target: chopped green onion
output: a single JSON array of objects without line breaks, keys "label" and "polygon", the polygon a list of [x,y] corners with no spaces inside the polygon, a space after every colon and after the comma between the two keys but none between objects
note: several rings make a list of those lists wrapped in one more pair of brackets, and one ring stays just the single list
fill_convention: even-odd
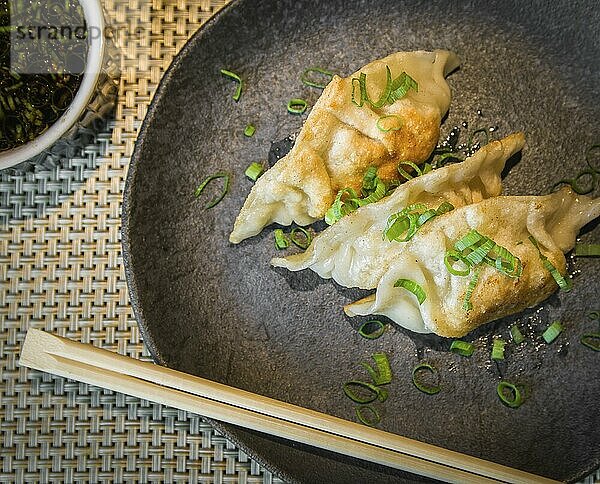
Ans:
[{"label": "chopped green onion", "polygon": [[[301,77],[301,82],[308,86],[317,88],[324,89],[331,80],[332,80],[334,73],[324,69],[317,67],[313,67],[305,70]],[[327,82],[323,84],[313,80],[312,81],[309,75],[312,73],[316,73],[323,77],[327,78]]]},{"label": "chopped green onion", "polygon": [[425,301],[426,297],[426,293],[420,285],[414,281],[409,279],[399,279],[394,283],[394,287],[401,287],[407,290],[415,295],[420,305]]},{"label": "chopped green onion", "polygon": [[597,163],[600,159],[600,144],[596,144],[591,146],[586,153],[586,154],[585,158],[588,165],[591,169],[600,174],[600,165],[596,166],[594,164],[590,158],[590,154],[591,155],[596,151],[599,153],[595,156],[595,160]]},{"label": "chopped green onion", "polygon": [[505,342],[501,339],[494,339],[493,344],[491,356],[492,359],[497,361],[500,360],[504,360],[505,357],[504,354],[506,342]]},{"label": "chopped green onion", "polygon": [[[444,262],[447,269],[451,274],[458,276],[466,276],[470,274],[471,268],[470,262],[458,252],[454,250],[450,250],[445,253]],[[460,261],[466,268],[461,270],[455,268],[454,264]]]},{"label": "chopped green onion", "polygon": [[216,197],[208,203],[205,207],[205,209],[209,209],[217,205],[225,196],[228,193],[230,181],[230,176],[225,173],[217,173],[207,177],[195,190],[195,196],[199,197],[208,184],[214,180],[220,179],[224,179],[224,185],[221,194]]},{"label": "chopped green onion", "polygon": [[514,385],[505,381],[500,381],[497,387],[497,393],[502,402],[508,406],[512,408],[516,408],[520,406],[523,402],[522,398],[521,393],[518,388]]},{"label": "chopped green onion", "polygon": [[[443,214],[451,211],[455,209],[455,207],[450,203],[445,201],[440,204],[440,205],[436,211],[438,215],[442,215]],[[431,166],[427,164],[426,166]]]},{"label": "chopped green onion", "polygon": [[[489,238],[480,234],[477,230],[471,230],[469,233],[457,241],[454,245],[455,250],[446,252],[445,264],[449,271],[455,275],[469,275],[466,270],[460,271],[453,268],[454,262],[460,260],[466,265],[470,267],[474,267],[483,262],[495,268],[501,273],[509,277],[519,277],[522,273],[523,267],[521,261],[505,248],[499,245]],[[470,304],[466,303],[462,306],[470,309]],[[459,272],[459,274],[454,274],[453,270]]]},{"label": "chopped green onion", "polygon": [[588,318],[594,320],[600,320],[600,311],[590,311],[592,312],[588,313]]},{"label": "chopped green onion", "polygon": [[386,115],[379,118],[376,125],[379,130],[383,132],[396,131],[401,129],[403,125],[402,117],[395,115]]},{"label": "chopped green onion", "polygon": [[542,335],[543,339],[549,344],[553,342],[561,333],[563,331],[563,327],[559,321],[555,321],[546,329]]},{"label": "chopped green onion", "polygon": [[285,249],[289,247],[289,242],[284,233],[282,229],[275,229],[274,232],[275,244],[276,248],[280,250]]},{"label": "chopped green onion", "polygon": [[[368,426],[373,427],[380,423],[381,419],[380,415],[376,409],[369,405],[363,405],[356,408],[355,412],[357,417],[360,422]],[[366,410],[371,414],[369,417],[363,414]]]},{"label": "chopped green onion", "polygon": [[[296,227],[291,230],[290,235],[290,240],[297,246],[302,249],[307,249],[310,244],[312,240],[311,234],[305,229],[301,227]],[[296,235],[299,231],[304,236],[299,237]]]},{"label": "chopped green onion", "polygon": [[537,241],[534,237],[530,235],[529,238],[530,242],[535,246],[538,251],[538,253],[544,267],[549,271],[560,288],[566,292],[571,290],[572,286],[572,282],[568,276],[563,276],[553,264],[549,261],[547,257],[542,254],[541,250]]},{"label": "chopped green onion", "polygon": [[575,249],[575,256],[580,257],[600,257],[600,244],[576,244]]},{"label": "chopped green onion", "polygon": [[245,175],[252,180],[255,181],[263,174],[264,170],[264,169],[263,165],[257,162],[254,162],[249,165],[245,171]]},{"label": "chopped green onion", "polygon": [[402,72],[392,83],[391,88],[391,92],[389,96],[389,100],[390,104],[400,99],[406,95],[411,88],[416,92],[418,92],[418,83],[410,76],[406,72]]},{"label": "chopped green onion", "polygon": [[367,382],[356,380],[351,380],[343,385],[344,392],[350,399],[356,403],[365,404],[371,403],[377,399],[382,402],[386,400],[388,396],[387,391],[373,384]]},{"label": "chopped green onion", "polygon": [[238,84],[235,94],[234,93],[233,98],[236,102],[240,99],[242,91],[242,87],[243,83],[241,78],[235,73],[231,71],[225,69],[221,69],[220,71],[222,75],[224,75],[236,81]]},{"label": "chopped green onion", "polygon": [[[597,182],[597,172],[592,169],[581,171],[576,177],[570,180],[570,184],[572,189],[578,194],[588,194],[594,190]],[[588,184],[582,186],[581,183],[585,183],[586,178],[588,178]]]},{"label": "chopped green onion", "polygon": [[306,110],[308,105],[306,101],[302,99],[298,98],[293,98],[288,102],[287,107],[288,112],[292,114],[303,114]]},{"label": "chopped green onion", "polygon": [[466,259],[473,265],[479,264],[485,260],[489,252],[494,248],[495,244],[492,239],[486,238],[482,239],[482,243],[473,250],[466,255]]},{"label": "chopped green onion", "polygon": [[366,197],[362,199],[356,199],[354,202],[359,206],[363,206],[372,203],[374,203],[382,199],[387,193],[387,189],[385,183],[378,178],[377,177],[376,183],[376,187],[374,191]]},{"label": "chopped green onion", "polygon": [[586,333],[581,336],[580,341],[583,345],[595,351],[600,351],[600,333]]},{"label": "chopped green onion", "polygon": [[383,233],[384,237],[390,241],[394,241],[404,242],[409,240],[416,232],[418,228],[417,221],[420,214],[419,210],[427,210],[426,206],[422,204],[412,204],[395,214],[392,214],[388,219],[386,227]]},{"label": "chopped green onion", "polygon": [[471,298],[479,278],[480,273],[481,269],[477,268],[474,272],[472,277],[467,288],[463,302],[462,308],[467,311],[472,309]]},{"label": "chopped green onion", "polygon": [[[418,83],[404,71],[397,78],[393,80],[389,66],[386,65],[386,85],[382,92],[378,101],[374,102],[369,98],[366,84],[367,78],[366,74],[360,73],[359,78],[352,78],[352,85],[351,102],[362,108],[365,102],[369,104],[374,108],[380,108],[387,104],[392,104],[406,95],[410,89],[418,91]],[[355,92],[356,88],[356,82],[360,90],[360,101],[357,101]]]},{"label": "chopped green onion", "polygon": [[431,395],[439,393],[441,389],[439,385],[432,386],[422,383],[421,379],[418,375],[425,373],[430,373],[435,376],[437,374],[437,370],[431,365],[427,363],[420,363],[413,369],[412,374],[412,381],[416,388],[425,393]]},{"label": "chopped green onion", "polygon": [[509,251],[505,248],[496,244],[495,245],[491,252],[491,255],[488,254],[489,260],[485,262],[491,263],[494,260],[494,265],[497,270],[508,277],[517,278],[521,276],[523,269],[521,261],[518,257],[516,257]]},{"label": "chopped green onion", "polygon": [[420,227],[433,218],[455,208],[448,202],[444,202],[436,209],[428,209],[426,205],[422,204],[413,204],[406,207],[401,211],[388,217],[387,223],[383,233],[384,238],[386,238],[390,241],[406,242],[412,238]]},{"label": "chopped green onion", "polygon": [[417,227],[420,227],[425,224],[425,223],[438,215],[437,211],[434,209],[428,209],[423,213],[419,216],[416,222]]},{"label": "chopped green onion", "polygon": [[362,186],[363,190],[369,191],[377,189],[376,188],[378,176],[377,178],[377,166],[370,166],[365,173],[363,177],[363,182]]},{"label": "chopped green onion", "polygon": [[[332,205],[325,214],[325,221],[329,226],[336,222],[344,216],[357,209],[357,205],[351,201],[357,199],[357,194],[352,188],[344,188],[338,192]],[[348,200],[346,201],[341,199],[344,195],[348,195]]]},{"label": "chopped green onion", "polygon": [[483,239],[483,236],[475,230],[471,230],[469,233],[457,241],[454,246],[456,250],[461,252],[470,247],[474,245]]},{"label": "chopped green onion", "polygon": [[372,356],[377,366],[377,369],[374,369],[369,363],[365,362],[361,362],[361,365],[367,370],[374,382],[377,386],[388,384],[392,381],[392,373],[388,357],[385,353],[374,353]]},{"label": "chopped green onion", "polygon": [[524,341],[524,337],[516,323],[515,324],[511,326],[510,331],[512,339],[516,344],[520,344]]},{"label": "chopped green onion", "polygon": [[475,346],[471,343],[459,340],[454,340],[450,347],[450,351],[454,353],[458,354],[462,356],[469,357],[473,354]]},{"label": "chopped green onion", "polygon": [[244,135],[248,137],[252,137],[255,133],[256,129],[252,124],[248,124],[245,128],[244,131]]},{"label": "chopped green onion", "polygon": [[400,175],[404,177],[407,181],[413,178],[413,176],[411,175],[402,168],[400,167],[403,165],[407,165],[414,169],[415,173],[417,173],[416,177],[417,176],[422,176],[423,174],[422,170],[414,163],[410,161],[400,161],[397,168]]},{"label": "chopped green onion", "polygon": [[355,210],[359,207],[376,202],[386,196],[387,192],[386,184],[377,176],[377,167],[371,166],[366,171],[363,179],[362,192],[365,198],[359,198],[356,192],[351,188],[344,188],[338,192],[332,205],[325,214],[325,221],[329,226],[336,222],[344,216]]},{"label": "chopped green onion", "polygon": [[374,108],[380,108],[384,106],[388,101],[391,90],[392,80],[390,68],[386,64],[386,85],[380,96],[378,101],[374,102],[369,98],[366,85],[366,74],[361,72],[359,76],[359,81],[361,96],[361,105],[365,102],[369,103]]},{"label": "chopped green onion", "polygon": [[386,326],[384,323],[378,320],[368,320],[370,321],[363,322],[359,328],[358,333],[363,337],[367,339],[373,340],[379,338],[385,332]]}]

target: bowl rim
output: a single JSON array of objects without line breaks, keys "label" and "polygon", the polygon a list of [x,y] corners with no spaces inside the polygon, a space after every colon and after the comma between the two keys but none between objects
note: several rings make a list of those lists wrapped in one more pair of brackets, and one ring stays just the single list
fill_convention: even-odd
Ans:
[{"label": "bowl rim", "polygon": [[94,31],[95,35],[89,35],[89,43],[85,68],[82,81],[73,100],[64,113],[44,132],[39,136],[24,144],[0,153],[0,170],[8,168],[27,160],[41,153],[62,137],[76,122],[87,106],[95,90],[101,70],[105,44],[104,29],[105,25],[103,11],[99,0],[78,0],[84,11],[84,16],[89,32]]}]

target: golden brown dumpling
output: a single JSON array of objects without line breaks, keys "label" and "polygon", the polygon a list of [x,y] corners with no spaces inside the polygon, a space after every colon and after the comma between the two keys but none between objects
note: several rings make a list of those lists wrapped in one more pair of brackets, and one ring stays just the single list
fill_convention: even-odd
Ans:
[{"label": "golden brown dumpling", "polygon": [[[229,241],[236,243],[257,234],[270,223],[305,225],[323,218],[339,190],[348,187],[359,189],[365,172],[372,165],[378,166],[378,176],[386,181],[397,177],[396,167],[399,161],[408,160],[418,163],[429,157],[439,138],[440,122],[450,106],[450,90],[445,80],[447,74],[458,67],[459,61],[455,53],[440,51],[399,52],[364,66],[361,70],[346,78],[334,76],[311,111],[290,152],[256,181],[235,222]],[[418,90],[410,89],[404,97],[378,108],[366,103],[360,108],[352,100],[353,79],[364,73],[367,77],[367,93],[371,99],[378,99],[387,84],[387,67],[394,79],[405,72],[418,83]],[[378,128],[380,117],[394,115],[393,120],[401,121],[400,129],[385,132]]]},{"label": "golden brown dumpling", "polygon": [[[398,258],[391,263],[387,272],[380,280],[375,295],[346,306],[345,311],[349,316],[379,314],[387,316],[399,325],[420,333],[433,333],[448,337],[461,337],[480,325],[523,310],[541,302],[558,289],[557,283],[543,262],[539,251],[564,276],[566,268],[564,253],[573,248],[578,230],[600,215],[600,198],[592,199],[565,189],[546,196],[500,196],[462,207],[435,218],[423,226],[409,242]],[[451,275],[444,261],[446,251],[453,249],[454,243],[474,229],[509,251],[522,262],[522,272],[519,277],[508,277],[489,264],[481,264],[478,280],[468,301],[472,308],[464,309],[471,276]],[[414,294],[402,287],[394,287],[399,279],[414,281],[424,290],[425,298],[420,305]],[[539,248],[530,240],[530,235],[536,241]]]}]

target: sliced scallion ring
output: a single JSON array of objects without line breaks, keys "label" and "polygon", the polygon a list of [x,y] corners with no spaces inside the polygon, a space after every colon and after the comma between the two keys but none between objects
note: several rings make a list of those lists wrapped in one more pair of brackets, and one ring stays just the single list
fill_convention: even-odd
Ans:
[{"label": "sliced scallion ring", "polygon": [[402,177],[403,176],[406,180],[409,180],[413,178],[413,175],[409,174],[407,171],[402,168],[402,165],[406,165],[411,167],[415,172],[417,175],[415,176],[421,176],[423,173],[421,169],[414,163],[410,161],[400,161],[398,164],[398,171]]},{"label": "sliced scallion ring", "polygon": [[459,340],[454,340],[450,347],[450,351],[454,353],[458,354],[462,356],[469,357],[473,354],[475,348],[473,344],[471,343]]},{"label": "sliced scallion ring", "polygon": [[581,336],[580,341],[583,345],[595,351],[600,351],[600,333],[586,333]]},{"label": "sliced scallion ring", "polygon": [[414,294],[418,301],[420,305],[425,301],[426,297],[426,293],[420,285],[416,282],[412,280],[408,279],[399,279],[394,283],[394,287],[401,287],[405,289]]},{"label": "sliced scallion ring", "polygon": [[497,386],[497,393],[501,401],[506,405],[512,408],[518,408],[523,402],[520,390],[515,385],[505,381],[501,381]]},{"label": "sliced scallion ring", "polygon": [[[312,67],[305,70],[302,75],[301,78],[302,83],[306,85],[311,87],[315,87],[320,89],[324,89],[327,85],[332,80],[334,73],[325,69],[318,67]],[[324,80],[326,79],[326,82],[320,82],[313,80],[313,76],[310,75],[315,73]]]},{"label": "sliced scallion ring", "polygon": [[384,323],[378,320],[368,320],[370,321],[363,322],[358,329],[358,333],[363,337],[367,339],[373,340],[378,338],[384,334],[386,327]]},{"label": "sliced scallion ring", "polygon": [[386,391],[376,385],[366,382],[358,380],[353,380],[346,382],[343,386],[343,391],[353,402],[361,404],[367,404],[376,400],[385,401],[388,395]]},{"label": "sliced scallion ring", "polygon": [[233,98],[236,102],[239,101],[239,100],[241,96],[243,83],[241,78],[235,73],[231,71],[225,69],[221,69],[220,71],[222,75],[224,75],[232,79],[238,83],[237,88],[233,96]]},{"label": "sliced scallion ring", "polygon": [[308,104],[304,99],[298,98],[294,98],[288,101],[287,108],[288,112],[292,114],[302,114],[306,111]]},{"label": "sliced scallion ring", "polygon": [[[294,227],[290,232],[290,240],[297,246],[302,249],[307,249],[312,241],[312,236],[307,230],[302,227]],[[302,236],[298,237],[298,233],[302,233]]]},{"label": "sliced scallion ring", "polygon": [[228,193],[230,181],[230,176],[226,173],[216,173],[209,176],[196,188],[195,193],[194,193],[196,197],[199,197],[209,183],[215,180],[219,179],[223,179],[224,181],[223,187],[220,195],[211,200],[206,206],[205,204],[205,209],[209,209],[217,205],[225,196]]},{"label": "sliced scallion ring", "polygon": [[[471,270],[471,263],[456,250],[450,250],[446,252],[444,259],[444,263],[448,271],[452,274],[456,276],[466,276],[470,274]],[[456,262],[460,262],[464,265],[464,269],[457,269],[455,266]]]},{"label": "sliced scallion ring", "polygon": [[591,192],[595,189],[597,182],[597,172],[592,169],[582,171],[573,178],[570,182],[571,188],[578,194],[587,194]]},{"label": "sliced scallion ring", "polygon": [[597,173],[600,174],[600,144],[595,144],[590,147],[586,153],[586,161],[589,167]]},{"label": "sliced scallion ring", "polygon": [[379,412],[375,408],[370,405],[362,405],[357,407],[355,411],[358,420],[362,423],[370,427],[374,427],[381,422],[381,418]]},{"label": "sliced scallion ring", "polygon": [[562,333],[563,329],[562,325],[559,321],[555,321],[543,332],[542,336],[546,343],[549,344],[556,340],[557,337]]},{"label": "sliced scallion ring", "polygon": [[600,320],[600,311],[592,311],[588,313],[588,318],[594,320]]},{"label": "sliced scallion ring", "polygon": [[252,137],[254,134],[256,130],[255,126],[251,125],[253,124],[249,124],[245,127],[244,131],[244,135],[247,137]]},{"label": "sliced scallion ring", "polygon": [[355,202],[358,206],[363,206],[372,203],[374,203],[380,200],[385,196],[387,192],[387,188],[384,182],[377,178],[375,190],[366,197],[362,199],[356,199]]},{"label": "sliced scallion ring", "polygon": [[431,365],[427,363],[421,363],[414,367],[412,374],[412,381],[416,388],[424,393],[431,395],[439,393],[442,388],[438,385],[428,385],[422,382],[422,375],[425,373],[429,373],[435,376],[437,375],[437,370]]},{"label": "sliced scallion ring", "polygon": [[377,121],[376,125],[379,130],[386,133],[387,132],[400,130],[403,126],[403,122],[401,117],[397,115],[392,114],[390,115],[381,116]]}]

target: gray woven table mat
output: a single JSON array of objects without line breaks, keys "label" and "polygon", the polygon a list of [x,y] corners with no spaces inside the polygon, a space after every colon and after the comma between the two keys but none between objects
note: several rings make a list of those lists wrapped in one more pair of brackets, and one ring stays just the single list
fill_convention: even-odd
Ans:
[{"label": "gray woven table mat", "polygon": [[[27,327],[39,328],[137,358],[150,360],[131,311],[122,266],[119,228],[122,193],[127,167],[139,127],[162,73],[191,34],[228,0],[106,0],[104,4],[107,19],[121,54],[119,92],[114,118],[96,129],[96,136],[87,144],[75,144],[69,156],[54,157],[37,166],[24,165],[0,174],[0,482],[134,482],[281,483],[281,481],[255,463],[198,416],[106,390],[21,368],[16,364]],[[600,482],[600,472],[586,479],[585,483]]]},{"label": "gray woven table mat", "polygon": [[121,73],[115,118],[95,128],[95,139],[82,146],[83,137],[74,141],[65,157],[51,156],[39,165],[26,164],[0,173],[0,482],[152,482],[263,483],[280,482],[218,433],[199,416],[17,366],[21,343],[29,327],[39,328],[137,358],[149,359],[130,308],[122,264],[119,229],[122,193],[127,167],[138,129],[163,72],[191,34],[227,1],[219,0],[147,2],[116,0],[104,2],[107,22],[112,28],[115,42],[121,53]]}]

